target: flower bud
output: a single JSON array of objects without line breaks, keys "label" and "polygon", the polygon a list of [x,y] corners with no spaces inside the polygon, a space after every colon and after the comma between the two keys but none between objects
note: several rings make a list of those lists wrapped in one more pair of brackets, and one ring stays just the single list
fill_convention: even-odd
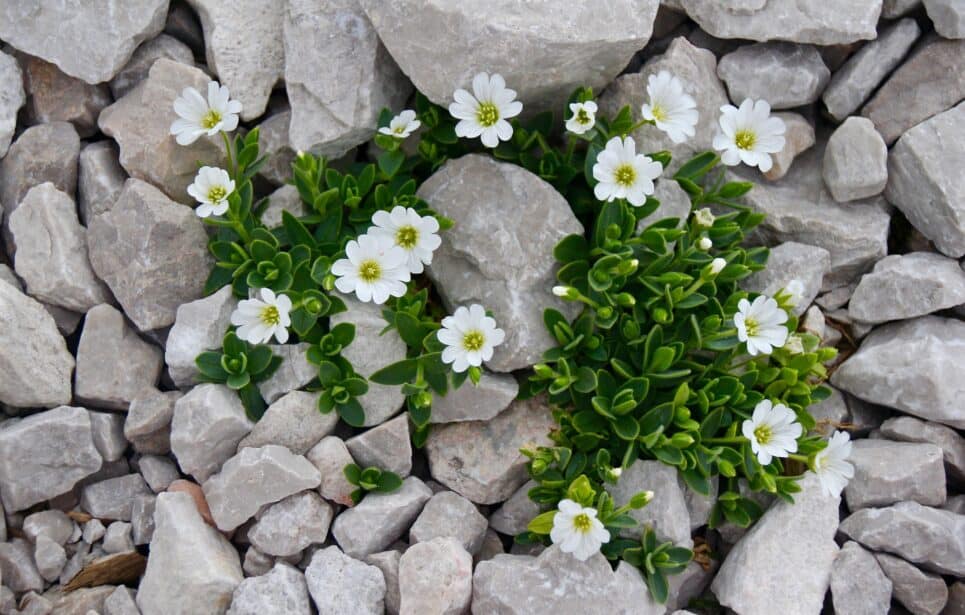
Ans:
[{"label": "flower bud", "polygon": [[570,291],[570,287],[564,286],[555,286],[551,289],[553,294],[558,297],[567,297]]},{"label": "flower bud", "polygon": [[633,307],[636,303],[635,299],[631,294],[626,292],[623,292],[616,295],[615,299],[617,304],[622,307]]},{"label": "flower bud", "polygon": [[613,315],[613,308],[609,306],[604,306],[599,308],[598,313],[599,317],[605,320],[611,318]]},{"label": "flower bud", "polygon": [[800,354],[804,352],[804,349],[802,340],[798,335],[789,336],[785,343],[784,347],[789,353],[794,354]]},{"label": "flower bud", "polygon": [[419,408],[427,408],[431,407],[433,399],[432,394],[428,391],[422,391],[415,396],[414,400],[414,404]]},{"label": "flower bud", "polygon": [[622,474],[622,467],[612,468],[612,473],[614,477],[619,478]]},{"label": "flower bud", "polygon": [[703,208],[694,212],[695,221],[700,227],[712,227],[715,221],[715,217],[709,208]]},{"label": "flower bud", "polygon": [[334,289],[335,285],[336,278],[333,274],[329,274],[324,277],[322,282],[322,286],[325,290],[330,292]]},{"label": "flower bud", "polygon": [[713,260],[710,265],[710,275],[717,275],[723,270],[727,263],[723,258],[718,257]]},{"label": "flower bud", "polygon": [[686,433],[679,432],[670,437],[670,445],[675,448],[682,449],[687,448],[694,443],[693,437]]},{"label": "flower bud", "polygon": [[697,246],[700,250],[705,251],[709,250],[713,246],[713,242],[707,237],[702,237],[697,241]]}]

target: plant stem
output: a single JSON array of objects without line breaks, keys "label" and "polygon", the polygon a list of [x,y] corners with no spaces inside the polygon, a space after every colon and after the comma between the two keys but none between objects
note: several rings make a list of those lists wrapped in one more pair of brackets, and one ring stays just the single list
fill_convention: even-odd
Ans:
[{"label": "plant stem", "polygon": [[237,170],[234,165],[231,145],[227,134],[225,131],[221,131],[221,135],[225,146],[226,156],[228,169],[232,177],[237,181]]},{"label": "plant stem", "polygon": [[706,438],[702,439],[702,443],[721,444],[740,444],[748,442],[748,439],[742,436],[736,436],[732,437],[712,438]]}]

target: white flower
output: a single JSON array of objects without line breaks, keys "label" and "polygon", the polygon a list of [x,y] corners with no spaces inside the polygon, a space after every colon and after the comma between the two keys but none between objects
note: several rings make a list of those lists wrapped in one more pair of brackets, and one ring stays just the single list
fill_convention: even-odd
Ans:
[{"label": "white flower", "polygon": [[421,122],[416,117],[416,113],[412,110],[404,110],[398,115],[392,118],[388,126],[379,128],[378,132],[387,135],[401,139],[407,138],[421,126]]},{"label": "white flower", "polygon": [[632,137],[614,137],[607,142],[604,150],[600,152],[593,167],[593,177],[599,182],[593,190],[597,199],[610,202],[616,199],[625,199],[632,205],[638,207],[645,204],[647,196],[653,194],[655,188],[653,180],[661,175],[663,168],[661,164],[642,154],[636,154],[635,142]]},{"label": "white flower", "polygon": [[738,312],[734,315],[733,320],[737,330],[739,341],[746,342],[748,353],[753,356],[760,354],[770,354],[774,348],[780,348],[785,344],[788,334],[787,328],[783,325],[788,319],[787,313],[779,307],[776,301],[772,298],[761,295],[754,299],[753,304],[746,299],[741,299],[738,304]]},{"label": "white flower", "polygon": [[200,217],[205,218],[212,215],[223,215],[229,207],[228,196],[235,191],[235,183],[225,170],[215,167],[204,166],[199,169],[194,181],[187,189],[188,194],[197,200],[200,204],[194,211]]},{"label": "white flower", "polygon": [[176,136],[177,143],[181,145],[190,145],[203,135],[213,136],[222,131],[229,132],[237,127],[239,120],[238,115],[242,109],[241,103],[235,100],[229,100],[229,89],[212,80],[208,85],[207,101],[194,87],[185,88],[180,96],[174,102],[174,109],[179,118],[171,124],[170,133]]},{"label": "white flower", "polygon": [[569,499],[562,499],[558,505],[558,510],[553,519],[553,527],[549,535],[553,543],[559,545],[561,551],[565,553],[572,553],[575,558],[581,561],[585,561],[600,550],[601,545],[610,541],[610,535],[601,522],[597,517],[597,509],[582,507],[577,503]]},{"label": "white flower", "polygon": [[574,115],[565,122],[566,129],[574,134],[581,135],[593,128],[595,124],[595,114],[599,108],[594,101],[587,101],[582,103],[570,103],[569,108]]},{"label": "white flower", "polygon": [[787,300],[787,304],[791,307],[798,305],[803,298],[805,289],[803,283],[798,279],[792,279],[787,285],[784,290],[784,293],[788,296]]},{"label": "white flower", "polygon": [[279,344],[283,344],[287,342],[289,336],[287,328],[291,323],[289,314],[292,307],[292,302],[285,294],[276,295],[271,289],[261,288],[260,293],[261,299],[249,299],[240,301],[238,306],[230,316],[230,323],[238,327],[236,334],[239,338],[254,344],[260,344],[267,343],[273,335]]},{"label": "white flower", "polygon": [[710,249],[713,245],[712,241],[707,237],[702,237],[698,240],[697,245],[700,250],[706,251]]},{"label": "white flower", "polygon": [[473,80],[473,95],[461,88],[454,92],[455,102],[450,104],[449,111],[452,116],[460,120],[455,127],[456,136],[472,138],[479,137],[486,147],[495,148],[500,141],[507,141],[512,137],[513,131],[511,124],[506,120],[520,114],[523,104],[516,100],[516,91],[505,87],[504,78],[497,74],[490,75],[484,72],[476,75]]},{"label": "white flower", "polygon": [[348,294],[354,292],[360,301],[384,304],[390,296],[399,297],[405,295],[410,274],[407,264],[407,254],[402,248],[397,246],[389,239],[366,234],[348,242],[345,249],[346,257],[338,260],[332,265],[331,272],[337,276],[335,286],[340,292]]},{"label": "white flower", "polygon": [[792,354],[800,354],[804,352],[804,348],[802,339],[796,335],[792,335],[788,337],[784,347],[787,351]]},{"label": "white flower", "polygon": [[568,296],[570,292],[570,287],[566,286],[558,286],[560,285],[552,287],[552,292],[555,296],[563,298]]},{"label": "white flower", "polygon": [[727,263],[725,259],[718,257],[713,259],[710,265],[710,270],[711,274],[716,275],[720,273],[723,270]]},{"label": "white flower", "polygon": [[437,331],[437,339],[445,345],[441,358],[444,363],[451,363],[454,371],[460,373],[466,371],[470,366],[479,367],[483,362],[492,359],[494,348],[504,341],[505,335],[504,331],[498,328],[494,319],[486,315],[484,308],[477,303],[468,307],[458,307],[453,315],[445,317],[441,322],[442,328]]},{"label": "white flower", "polygon": [[722,106],[719,121],[721,132],[713,139],[713,148],[722,151],[721,160],[725,165],[733,166],[743,162],[750,166],[758,166],[761,172],[768,172],[772,166],[772,160],[770,154],[779,152],[784,148],[785,123],[779,118],[770,116],[770,106],[766,101],[745,99],[739,109],[730,104]]},{"label": "white flower", "polygon": [[673,143],[682,143],[695,135],[695,127],[698,121],[698,113],[695,100],[683,91],[683,83],[676,77],[667,71],[661,71],[656,75],[651,75],[648,79],[647,91],[650,98],[649,102],[642,105],[641,110],[643,118],[654,122],[658,129],[666,133]]},{"label": "white flower", "polygon": [[854,475],[854,466],[846,460],[850,457],[852,446],[848,432],[835,431],[825,448],[815,454],[812,463],[812,469],[818,477],[822,487],[827,494],[832,497],[838,497],[848,482]]},{"label": "white flower", "polygon": [[372,222],[374,226],[369,229],[368,234],[378,237],[383,237],[402,249],[406,254],[406,265],[412,274],[423,273],[424,265],[431,264],[433,253],[442,243],[438,233],[440,227],[436,218],[432,216],[420,216],[415,209],[396,205],[390,212],[378,211],[373,215]]},{"label": "white flower", "polygon": [[712,227],[716,219],[714,215],[709,208],[703,208],[694,212],[694,219],[698,226],[709,228]]},{"label": "white flower", "polygon": [[781,404],[774,405],[770,400],[764,399],[757,404],[751,419],[745,420],[742,424],[742,433],[750,442],[752,451],[757,455],[758,462],[763,465],[769,464],[773,457],[785,458],[789,453],[797,452],[797,438],[801,436],[803,430],[801,424],[797,422],[796,414],[789,408]]}]

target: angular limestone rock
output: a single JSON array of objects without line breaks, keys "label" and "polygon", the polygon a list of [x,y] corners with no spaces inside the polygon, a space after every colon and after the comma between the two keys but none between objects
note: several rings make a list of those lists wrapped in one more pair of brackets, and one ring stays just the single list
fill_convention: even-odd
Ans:
[{"label": "angular limestone rock", "polygon": [[915,252],[902,255],[890,255],[875,264],[873,271],[862,276],[849,302],[848,313],[855,320],[873,324],[893,320],[904,320],[965,304],[965,272],[956,260],[938,254],[922,252]]},{"label": "angular limestone rock", "polygon": [[220,469],[223,464],[235,454],[238,442],[251,431],[253,424],[246,414],[243,406],[236,393],[223,385],[205,384],[196,387],[175,402],[171,427],[171,449],[184,473],[193,475],[197,480],[203,482]]},{"label": "angular limestone rock", "polygon": [[653,491],[654,496],[650,503],[642,509],[632,510],[628,513],[641,524],[631,530],[626,530],[626,535],[635,538],[639,538],[645,526],[652,526],[661,542],[669,540],[679,546],[683,546],[688,548],[692,546],[690,516],[685,499],[685,493],[678,478],[676,469],[661,462],[638,460],[624,470],[616,485],[609,489],[617,507],[627,504],[632,497],[641,491]]},{"label": "angular limestone rock", "polygon": [[169,331],[165,346],[165,362],[168,367],[168,372],[176,385],[183,387],[194,384],[197,374],[195,359],[201,352],[221,348],[223,337],[230,325],[230,316],[238,304],[238,299],[233,296],[231,285],[226,285],[208,297],[185,303],[177,307],[174,324]]},{"label": "angular limestone rock", "polygon": [[839,126],[829,138],[823,160],[823,177],[828,188],[835,200],[839,202],[845,202],[879,195],[885,188],[888,177],[887,163],[888,153],[886,145],[872,122],[866,118],[851,117]]},{"label": "angular limestone rock", "polygon": [[879,432],[883,437],[893,440],[922,443],[929,443],[939,446],[943,452],[946,474],[950,479],[965,484],[965,439],[952,429],[942,425],[924,421],[908,416],[901,416],[886,420],[880,427]]},{"label": "angular limestone rock", "polygon": [[941,448],[931,444],[909,443],[872,439],[855,441],[849,461],[854,465],[855,475],[845,488],[844,495],[850,510],[855,511],[862,508],[886,506],[901,501],[912,500],[928,506],[940,506],[946,500],[945,475]]},{"label": "angular limestone rock", "polygon": [[404,414],[345,441],[346,445],[353,458],[363,468],[373,466],[393,472],[404,478],[409,475],[412,469],[412,451],[408,415]]},{"label": "angular limestone rock", "polygon": [[410,476],[404,480],[402,486],[396,491],[389,493],[369,492],[358,505],[343,512],[337,516],[332,527],[332,535],[344,552],[354,557],[361,557],[384,550],[403,535],[417,517],[433,493],[420,479]]},{"label": "angular limestone rock", "polygon": [[853,541],[848,541],[841,549],[836,558],[832,569],[830,585],[835,612],[844,614],[861,615],[873,615],[889,611],[892,593],[892,582],[885,574],[872,554]]},{"label": "angular limestone rock", "polygon": [[767,264],[767,268],[748,277],[740,284],[745,289],[771,296],[781,289],[785,289],[794,280],[798,280],[804,288],[801,298],[792,310],[794,314],[800,316],[808,308],[823,286],[825,276],[831,268],[830,254],[825,248],[788,241],[771,248]]},{"label": "angular limestone rock", "polygon": [[745,99],[767,100],[773,109],[788,109],[812,103],[819,97],[830,79],[830,72],[814,46],[782,42],[774,42],[742,46],[721,58],[717,68],[718,75],[727,85],[731,100],[738,104]]},{"label": "angular limestone rock", "polygon": [[250,577],[241,582],[234,591],[232,602],[226,615],[265,615],[269,613],[277,615],[310,615],[312,611],[306,582],[303,573],[289,564],[278,562],[266,574]]},{"label": "angular limestone rock", "polygon": [[411,544],[426,542],[442,537],[454,538],[471,555],[477,554],[482,545],[488,524],[486,519],[471,502],[455,493],[448,491],[441,491],[432,496],[411,528],[409,535]]},{"label": "angular limestone rock", "polygon": [[944,581],[940,576],[922,571],[917,567],[898,557],[884,553],[875,553],[874,556],[881,569],[892,584],[892,597],[913,613],[923,615],[937,615],[942,612],[949,597],[949,591]]},{"label": "angular limestone rock", "polygon": [[147,77],[151,67],[157,59],[166,58],[190,66],[194,66],[194,56],[190,47],[176,38],[167,34],[161,34],[156,37],[145,42],[136,49],[130,60],[115,76],[110,82],[110,88],[115,99],[120,99]]},{"label": "angular limestone rock", "polygon": [[79,154],[77,202],[81,223],[86,226],[99,214],[112,209],[123,188],[127,175],[119,164],[117,147],[111,140],[105,140],[86,145]]},{"label": "angular limestone rock", "polygon": [[434,397],[430,419],[430,423],[443,423],[491,419],[507,408],[517,395],[519,386],[515,378],[511,375],[484,372],[477,386],[468,381],[457,389],[450,389],[444,397]]},{"label": "angular limestone rock", "polygon": [[351,613],[355,615],[380,615],[384,612],[385,582],[380,570],[342,553],[338,547],[330,546],[315,553],[305,571],[305,576],[309,591],[320,613]]},{"label": "angular limestone rock", "polygon": [[302,391],[292,391],[270,405],[251,431],[238,445],[238,450],[249,447],[258,447],[270,444],[285,446],[296,455],[303,455],[335,428],[338,422],[338,415],[334,412],[324,414],[318,411],[317,402],[319,394]]},{"label": "angular limestone rock", "polygon": [[16,125],[17,111],[24,105],[25,97],[21,72],[16,60],[11,56],[0,51],[0,99],[0,158],[6,154],[15,131]]},{"label": "angular limestone rock", "polygon": [[265,508],[255,523],[248,532],[248,536],[253,546],[266,554],[281,557],[297,555],[311,545],[325,542],[333,515],[332,506],[322,500],[320,496],[309,490],[288,497]]},{"label": "angular limestone rock", "polygon": [[321,476],[320,493],[324,498],[349,507],[354,505],[350,494],[357,488],[346,480],[343,470],[345,466],[354,462],[343,440],[335,436],[327,436],[306,453],[306,458],[314,464]]},{"label": "angular limestone rock", "polygon": [[472,598],[473,558],[455,538],[440,537],[410,546],[401,557],[398,571],[401,602],[399,615],[420,615],[426,613],[437,613],[441,615],[459,615],[467,611]]}]

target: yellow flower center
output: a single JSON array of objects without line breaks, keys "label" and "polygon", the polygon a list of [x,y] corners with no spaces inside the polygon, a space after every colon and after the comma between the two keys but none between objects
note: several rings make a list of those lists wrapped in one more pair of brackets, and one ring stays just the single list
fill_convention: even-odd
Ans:
[{"label": "yellow flower center", "polygon": [[663,121],[667,119],[667,115],[665,110],[657,104],[655,102],[651,107],[651,113],[655,121]]},{"label": "yellow flower center", "polygon": [[463,347],[468,351],[477,351],[481,350],[485,342],[485,338],[481,331],[473,330],[465,334],[462,341]]},{"label": "yellow flower center", "polygon": [[740,130],[735,133],[735,143],[738,148],[746,150],[752,149],[756,141],[756,135],[753,131],[746,130]]},{"label": "yellow flower center", "polygon": [[204,128],[209,130],[213,128],[222,121],[222,115],[217,111],[213,109],[209,109],[201,119],[201,126]]},{"label": "yellow flower center", "polygon": [[210,188],[207,196],[209,201],[213,203],[217,203],[224,199],[227,195],[227,190],[222,186],[215,186]]},{"label": "yellow flower center", "polygon": [[588,515],[584,513],[580,513],[573,518],[573,525],[576,530],[582,533],[587,533],[591,530],[592,522]]},{"label": "yellow flower center", "polygon": [[404,133],[407,126],[403,125],[398,125],[392,129],[394,133],[400,135]]},{"label": "yellow flower center", "polygon": [[772,436],[772,432],[771,428],[767,425],[759,425],[753,432],[755,437],[759,444],[766,444],[770,441]]},{"label": "yellow flower center", "polygon": [[262,308],[260,315],[260,319],[263,323],[274,326],[280,324],[280,315],[277,307],[270,305]]},{"label": "yellow flower center", "polygon": [[410,250],[416,246],[418,242],[419,235],[418,230],[409,224],[398,229],[395,237],[397,245],[405,249]]},{"label": "yellow flower center", "polygon": [[589,115],[585,109],[581,108],[577,113],[576,118],[577,123],[584,125],[589,124],[591,121]]},{"label": "yellow flower center", "polygon": [[632,186],[636,178],[636,172],[631,164],[624,164],[617,167],[614,172],[614,178],[616,183],[626,187]]},{"label": "yellow flower center", "polygon": [[745,318],[745,326],[746,332],[748,337],[753,337],[758,335],[760,326],[758,322],[754,319],[750,318]]},{"label": "yellow flower center", "polygon": [[364,282],[371,283],[381,279],[381,265],[375,260],[364,260],[360,265],[358,269],[359,276]]},{"label": "yellow flower center", "polygon": [[499,111],[495,104],[491,102],[485,102],[480,104],[477,113],[477,120],[480,125],[487,128],[493,126],[499,119]]}]

